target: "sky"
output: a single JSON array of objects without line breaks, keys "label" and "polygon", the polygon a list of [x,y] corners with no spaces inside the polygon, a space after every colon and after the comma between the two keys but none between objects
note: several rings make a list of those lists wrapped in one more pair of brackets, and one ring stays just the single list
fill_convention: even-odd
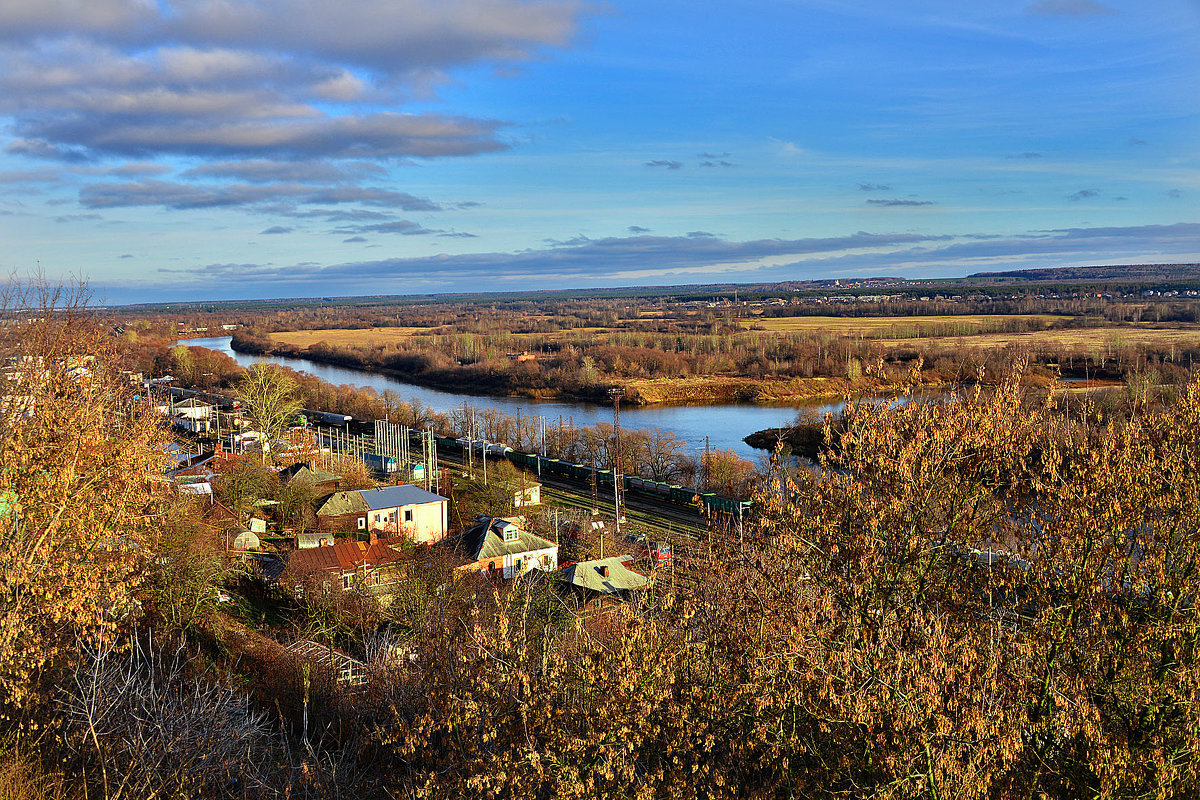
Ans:
[{"label": "sky", "polygon": [[0,267],[16,278],[85,279],[100,302],[118,303],[518,290],[894,276],[918,278],[1059,265],[1200,262],[1200,0],[709,0],[199,0],[0,0]]}]

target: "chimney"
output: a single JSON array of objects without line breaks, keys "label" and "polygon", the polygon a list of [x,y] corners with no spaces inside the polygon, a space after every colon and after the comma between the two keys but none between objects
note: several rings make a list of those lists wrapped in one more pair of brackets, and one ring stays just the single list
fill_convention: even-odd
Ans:
[{"label": "chimney", "polygon": [[610,573],[609,567],[606,565],[600,568],[600,571],[603,577],[609,577],[609,571]]}]

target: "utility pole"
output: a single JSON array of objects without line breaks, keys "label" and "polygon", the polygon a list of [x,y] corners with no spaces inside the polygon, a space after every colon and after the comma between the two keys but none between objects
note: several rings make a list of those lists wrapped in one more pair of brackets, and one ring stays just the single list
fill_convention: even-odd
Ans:
[{"label": "utility pole", "polygon": [[620,505],[620,495],[621,481],[620,477],[621,459],[619,404],[620,398],[624,392],[623,387],[613,387],[607,391],[613,401],[614,415],[614,435],[615,443],[613,463],[614,502],[615,536],[620,537],[621,510]]},{"label": "utility pole", "polygon": [[702,463],[702,492],[708,490],[710,463],[711,465],[711,457],[709,440],[709,436],[705,436],[705,452]]},{"label": "utility pole", "polygon": [[540,482],[542,473],[542,463],[546,457],[546,420],[544,416],[539,418],[541,426],[541,452],[537,464],[537,474]]}]

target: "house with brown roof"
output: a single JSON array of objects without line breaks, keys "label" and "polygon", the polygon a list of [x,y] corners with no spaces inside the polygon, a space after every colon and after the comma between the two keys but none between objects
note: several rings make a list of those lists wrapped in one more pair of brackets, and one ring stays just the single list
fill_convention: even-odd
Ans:
[{"label": "house with brown roof", "polygon": [[391,594],[391,587],[405,576],[408,564],[412,559],[411,542],[405,537],[380,538],[373,533],[368,541],[344,541],[331,545],[293,551],[288,557],[287,562],[278,579],[281,586],[299,596],[308,591],[345,591],[360,590],[382,599]]}]

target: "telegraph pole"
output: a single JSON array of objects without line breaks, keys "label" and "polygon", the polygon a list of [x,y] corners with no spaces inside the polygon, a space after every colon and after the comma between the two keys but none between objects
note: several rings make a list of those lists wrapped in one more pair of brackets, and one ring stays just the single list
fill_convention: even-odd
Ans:
[{"label": "telegraph pole", "polygon": [[621,451],[619,405],[620,398],[624,393],[623,387],[613,387],[608,390],[608,395],[613,399],[615,444],[613,463],[615,536],[619,537],[621,520],[620,497],[621,479],[620,481]]}]

